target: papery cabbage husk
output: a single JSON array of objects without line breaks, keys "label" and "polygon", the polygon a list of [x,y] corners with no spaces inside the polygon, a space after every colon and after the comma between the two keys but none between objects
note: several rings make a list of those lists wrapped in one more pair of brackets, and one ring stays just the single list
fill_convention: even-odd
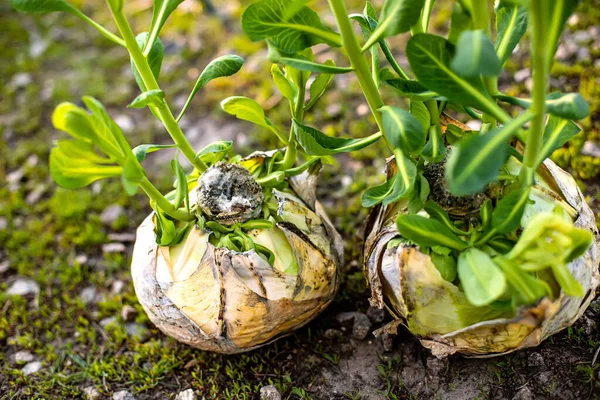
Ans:
[{"label": "papery cabbage husk", "polygon": [[[402,324],[439,358],[456,353],[476,357],[490,357],[503,355],[524,348],[537,346],[546,338],[573,324],[583,313],[595,296],[595,292],[600,282],[599,263],[600,237],[594,215],[572,176],[563,170],[550,160],[546,160],[537,173],[538,184],[533,188],[530,197],[537,199],[536,205],[528,205],[522,222],[526,225],[534,215],[544,212],[551,212],[556,205],[561,206],[574,216],[574,224],[593,233],[595,239],[583,256],[568,264],[568,269],[585,290],[582,298],[569,297],[561,291],[555,299],[543,298],[533,305],[520,307],[515,314],[489,306],[479,307],[471,305],[456,285],[444,280],[429,256],[419,251],[418,246],[404,245],[388,248],[388,243],[399,236],[395,221],[399,213],[407,213],[406,202],[400,202],[387,206],[379,206],[372,210],[366,227],[365,258],[364,269],[371,291],[370,304],[375,307],[387,308],[396,320],[375,332],[376,335],[384,332],[395,333]],[[393,168],[394,163],[388,163],[388,168]]]},{"label": "papery cabbage husk", "polygon": [[[138,299],[152,322],[163,332],[179,341],[200,349],[229,354],[251,350],[276,340],[307,324],[328,306],[336,294],[340,280],[340,266],[343,259],[343,248],[341,238],[316,200],[315,191],[318,170],[311,170],[289,180],[290,190],[275,193],[281,208],[295,213],[291,219],[303,220],[305,224],[301,228],[290,222],[277,223],[272,236],[266,231],[253,230],[248,233],[262,244],[274,246],[275,262],[273,266],[254,251],[238,252],[223,248],[215,248],[208,240],[208,233],[194,226],[179,245],[169,248],[156,245],[152,214],[138,227],[131,267],[132,278]],[[291,250],[297,264],[287,273]]]}]

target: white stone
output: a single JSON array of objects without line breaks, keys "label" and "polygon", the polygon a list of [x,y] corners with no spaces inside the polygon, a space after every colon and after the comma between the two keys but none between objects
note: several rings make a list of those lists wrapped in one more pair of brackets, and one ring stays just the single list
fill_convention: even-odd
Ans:
[{"label": "white stone", "polygon": [[93,301],[95,298],[97,294],[97,290],[95,287],[91,286],[85,288],[80,291],[79,297],[83,304],[87,304]]},{"label": "white stone", "polygon": [[267,385],[269,386],[265,386],[260,389],[260,399],[263,400],[280,400],[282,399],[281,395],[276,388],[272,385]]},{"label": "white stone", "polygon": [[34,360],[34,356],[31,352],[23,350],[19,351],[13,355],[14,359],[15,362],[20,364],[22,363],[26,363],[30,362]]},{"label": "white stone", "polygon": [[196,394],[194,392],[191,388],[184,391],[178,393],[175,399],[176,400],[197,400],[198,398]]},{"label": "white stone", "polygon": [[135,125],[133,121],[128,115],[122,114],[115,117],[114,120],[125,133],[130,133],[134,131]]},{"label": "white stone", "polygon": [[0,274],[1,274],[7,271],[10,267],[10,261],[8,260],[4,260],[0,262]]},{"label": "white stone", "polygon": [[106,225],[111,225],[121,216],[125,215],[125,211],[123,207],[117,204],[112,204],[104,209],[100,216],[101,222]]},{"label": "white stone", "polygon": [[133,307],[129,305],[126,305],[122,308],[121,315],[124,321],[132,321],[135,317],[137,314],[137,310]]},{"label": "white stone", "polygon": [[83,389],[83,393],[85,394],[87,400],[97,400],[97,399],[101,398],[101,393],[95,387],[91,386],[90,386]]},{"label": "white stone", "polygon": [[9,86],[16,89],[23,88],[27,86],[32,83],[32,78],[30,74],[28,73],[22,72],[14,75],[10,83],[9,82]]},{"label": "white stone", "polygon": [[120,294],[124,288],[125,287],[125,283],[121,280],[115,280],[112,285],[111,288],[111,292],[114,294]]},{"label": "white stone", "polygon": [[126,247],[123,243],[113,242],[114,243],[109,243],[102,246],[102,251],[105,253],[121,253],[125,252],[127,248]]},{"label": "white stone", "polygon": [[121,390],[123,391],[115,392],[114,395],[113,393],[112,400],[135,400],[135,397],[129,392],[125,390]]},{"label": "white stone", "polygon": [[581,154],[598,158],[600,158],[600,145],[593,141],[589,141],[589,140],[584,143],[584,144],[583,148],[581,150]]},{"label": "white stone", "polygon": [[22,370],[22,371],[25,375],[29,375],[37,373],[42,369],[42,363],[39,361],[33,361],[35,362],[30,362],[25,365]]},{"label": "white stone", "polygon": [[28,279],[17,279],[10,287],[7,292],[8,295],[13,295],[24,296],[39,293],[40,289],[39,285],[35,281]]}]

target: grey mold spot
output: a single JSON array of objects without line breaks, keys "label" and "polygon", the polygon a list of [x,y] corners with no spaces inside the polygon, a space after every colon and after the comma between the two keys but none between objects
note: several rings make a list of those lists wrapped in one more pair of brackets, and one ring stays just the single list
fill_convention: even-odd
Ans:
[{"label": "grey mold spot", "polygon": [[264,197],[261,186],[257,183],[246,169],[238,165],[221,162],[210,167],[199,177],[197,190],[198,198],[197,203],[199,208],[211,219],[222,224],[229,225],[245,221],[257,217],[262,208]]}]

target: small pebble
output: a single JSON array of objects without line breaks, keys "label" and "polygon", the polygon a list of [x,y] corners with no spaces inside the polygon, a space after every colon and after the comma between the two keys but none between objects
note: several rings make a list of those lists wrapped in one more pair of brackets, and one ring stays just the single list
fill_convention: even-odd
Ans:
[{"label": "small pebble", "polygon": [[92,286],[82,289],[79,295],[79,299],[81,300],[83,304],[87,304],[92,302],[95,298],[97,294],[97,289]]},{"label": "small pebble", "polygon": [[110,325],[117,323],[117,317],[112,316],[114,317],[108,317],[103,319],[99,322],[100,326],[104,328],[109,326]]},{"label": "small pebble", "polygon": [[0,274],[5,273],[10,267],[10,262],[9,260],[5,260],[0,262]]},{"label": "small pebble", "polygon": [[29,192],[25,200],[28,205],[33,205],[37,204],[46,190],[46,186],[44,185],[38,185],[30,192]]},{"label": "small pebble", "polygon": [[581,154],[598,158],[600,158],[600,146],[598,143],[589,140],[584,143],[584,145],[581,150]]},{"label": "small pebble", "polygon": [[131,393],[126,390],[122,390],[122,391],[115,392],[112,397],[112,400],[135,400],[135,398]]},{"label": "small pebble", "polygon": [[366,338],[369,334],[372,326],[372,324],[370,320],[365,314],[361,313],[356,313],[353,326],[352,335],[355,339],[362,340]]},{"label": "small pebble", "polygon": [[111,233],[107,236],[110,241],[119,242],[135,242],[136,236],[134,233]]},{"label": "small pebble", "polygon": [[137,310],[133,307],[129,305],[125,305],[122,309],[121,315],[124,321],[132,321],[135,317],[137,314]]},{"label": "small pebble", "polygon": [[175,399],[176,400],[197,400],[198,398],[193,389],[192,390],[191,388],[184,391],[178,393]]},{"label": "small pebble", "polygon": [[109,243],[102,246],[102,251],[105,253],[121,253],[126,252],[127,248],[123,243],[113,242],[114,243]]},{"label": "small pebble", "polygon": [[13,355],[14,361],[19,364],[27,363],[32,361],[34,360],[34,356],[31,352],[22,350],[24,351],[19,351]]},{"label": "small pebble", "polygon": [[101,222],[106,225],[111,225],[120,217],[125,215],[125,211],[123,207],[117,204],[113,204],[105,208],[101,214],[100,217]]},{"label": "small pebble", "polygon": [[86,397],[87,400],[96,400],[101,398],[101,393],[94,386],[90,386],[83,389],[83,392]]},{"label": "small pebble", "polygon": [[17,89],[23,88],[27,86],[32,83],[33,78],[32,80],[31,74],[25,72],[21,72],[14,75],[8,86],[12,88]]},{"label": "small pebble", "polygon": [[362,103],[357,107],[356,112],[359,117],[363,117],[369,114],[370,110],[368,105],[366,103]]},{"label": "small pebble", "polygon": [[0,230],[4,230],[7,229],[8,225],[8,222],[6,218],[2,217],[0,217]]},{"label": "small pebble", "polygon": [[332,339],[343,336],[343,334],[340,330],[336,329],[330,329],[332,328],[328,329],[324,332],[324,337],[329,338],[327,339]]},{"label": "small pebble", "polygon": [[127,115],[123,114],[122,114],[115,117],[114,120],[117,124],[125,133],[130,133],[134,131],[135,125],[132,119],[132,118]]},{"label": "small pebble", "polygon": [[22,371],[25,375],[29,375],[37,373],[41,371],[42,367],[42,363],[39,361],[28,362],[23,368]]},{"label": "small pebble", "polygon": [[392,335],[388,333],[384,333],[379,336],[379,340],[380,339],[385,352],[390,352],[392,351],[394,346],[394,342],[393,335]]},{"label": "small pebble", "polygon": [[531,72],[529,68],[525,68],[518,71],[514,74],[514,79],[517,83],[521,83],[525,81],[527,78],[531,77]]},{"label": "small pebble", "polygon": [[532,400],[535,398],[534,397],[530,389],[526,386],[525,386],[518,391],[512,399],[513,400]]},{"label": "small pebble", "polygon": [[543,358],[541,354],[537,352],[532,352],[527,359],[527,365],[529,368],[544,369],[545,367],[545,363]]},{"label": "small pebble", "polygon": [[260,389],[260,399],[263,400],[281,400],[282,398],[281,394],[278,391],[273,385],[267,385],[269,386],[265,386]]},{"label": "small pebble", "polygon": [[125,328],[129,336],[138,338],[140,341],[144,341],[148,338],[149,334],[149,330],[144,325],[137,323],[127,323],[126,325],[125,323]]},{"label": "small pebble", "polygon": [[367,315],[371,321],[375,324],[377,324],[383,322],[385,318],[386,314],[384,309],[380,309],[375,307],[370,307],[367,311]]},{"label": "small pebble", "polygon": [[124,282],[121,280],[116,280],[112,283],[111,288],[111,292],[114,294],[120,294],[123,290],[125,286],[125,282]]},{"label": "small pebble", "polygon": [[7,292],[8,295],[12,295],[25,296],[33,294],[38,294],[40,290],[39,285],[35,281],[28,279],[17,279],[10,287]]}]

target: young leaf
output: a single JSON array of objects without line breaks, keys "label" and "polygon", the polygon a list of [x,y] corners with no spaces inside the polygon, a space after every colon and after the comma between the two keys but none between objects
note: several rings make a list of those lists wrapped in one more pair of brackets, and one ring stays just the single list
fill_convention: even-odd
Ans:
[{"label": "young leaf", "polygon": [[[589,112],[589,106],[581,94],[577,93],[568,93],[564,94],[559,92],[555,92],[548,95],[545,102],[545,111],[550,114],[566,119],[577,120],[585,118]],[[532,106],[532,100],[513,97],[501,94],[494,96],[502,101],[528,109]]]},{"label": "young leaf", "polygon": [[394,152],[395,160],[397,168],[396,179],[388,196],[383,201],[383,206],[388,205],[408,196],[413,189],[415,184],[417,173],[417,167],[411,159],[405,156],[401,150],[395,148]]},{"label": "young leaf", "polygon": [[499,233],[503,234],[511,232],[519,228],[525,207],[529,198],[529,186],[522,189],[513,191],[499,200],[492,214],[492,227]]},{"label": "young leaf", "polygon": [[443,100],[445,98],[421,85],[418,81],[400,78],[398,78],[387,69],[382,69],[380,72],[380,80],[394,89],[403,96],[416,101],[423,101],[435,99]]},{"label": "young leaf", "polygon": [[[162,63],[164,52],[164,47],[160,39],[157,37],[148,54],[147,59],[155,79],[158,79],[162,65]],[[131,62],[131,67],[136,81],[141,91],[143,92],[148,91],[132,59]],[[145,32],[136,36],[136,40],[140,49],[144,49],[147,42],[149,34]]]},{"label": "young leaf", "polygon": [[440,127],[436,125],[431,125],[429,128],[429,139],[424,147],[419,154],[428,162],[437,163],[442,161],[446,154],[446,148],[444,143],[441,137],[440,131]]},{"label": "young leaf", "polygon": [[273,124],[265,115],[261,106],[255,101],[249,98],[241,96],[232,96],[222,101],[221,106],[224,111],[235,116],[239,119],[254,123],[259,126],[267,128],[274,132],[278,138],[287,144],[287,139]]},{"label": "young leaf", "polygon": [[97,155],[94,150],[94,146],[92,143],[76,139],[74,140],[59,140],[56,144],[63,154],[73,159],[84,159],[97,164],[113,164],[115,160]]},{"label": "young leaf", "polygon": [[132,151],[137,160],[141,163],[145,160],[147,154],[157,151],[161,149],[170,148],[174,148],[178,146],[176,144],[168,145],[145,144],[134,147]]},{"label": "young leaf", "polygon": [[453,45],[442,37],[429,34],[418,34],[409,40],[406,49],[409,62],[420,84],[432,91],[436,92],[450,100],[469,106],[473,106],[492,115],[497,115],[497,106],[486,92],[480,78],[464,78],[455,73],[450,66],[455,50]]},{"label": "young leaf", "polygon": [[293,124],[298,141],[303,148],[309,155],[324,156],[353,151],[361,149],[368,146],[376,141],[381,137],[380,132],[367,137],[359,139],[341,138],[329,136],[311,127],[302,124],[294,120]]},{"label": "young leaf", "polygon": [[422,125],[424,134],[426,134],[429,132],[429,128],[431,123],[431,119],[429,111],[423,102],[414,100],[411,99],[409,109],[410,107],[410,112],[419,122]]},{"label": "young leaf", "polygon": [[396,219],[397,227],[401,236],[422,247],[444,246],[455,250],[462,251],[468,248],[468,244],[462,240],[457,236],[441,222],[418,215],[402,214]]},{"label": "young leaf", "polygon": [[383,6],[380,21],[378,25],[363,48],[363,52],[368,49],[380,40],[380,39],[409,31],[411,26],[415,24],[419,19],[425,0],[386,0]]},{"label": "young leaf", "polygon": [[[242,15],[242,27],[244,31],[252,41],[258,41],[266,39],[270,39],[275,47],[284,53],[293,54],[302,50],[320,43],[325,43],[337,47],[341,46],[341,40],[338,34],[323,25],[318,15],[307,6],[298,7],[288,0],[261,0],[249,6]],[[286,15],[286,9],[291,6],[296,7],[295,13],[290,16]]]},{"label": "young leaf", "polygon": [[476,306],[483,306],[489,304],[500,297],[505,292],[507,285],[505,276],[501,269],[497,266],[488,254],[476,248],[470,248],[459,255],[458,262],[458,275],[466,296],[470,303]]},{"label": "young leaf", "polygon": [[418,151],[424,146],[426,138],[424,133],[422,124],[415,117],[405,110],[394,106],[384,106],[379,109],[382,115],[384,131],[384,134],[389,143],[396,148],[400,149],[405,153],[412,153]]},{"label": "young leaf", "polygon": [[353,68],[349,67],[338,67],[331,63],[326,63],[322,64],[311,61],[301,56],[294,56],[282,57],[283,56],[274,57],[270,57],[270,60],[274,62],[278,62],[284,65],[303,71],[326,74],[345,74],[353,71]]},{"label": "young leaf", "polygon": [[176,177],[176,181],[174,186],[176,190],[175,198],[173,204],[178,208],[185,199],[185,206],[189,211],[189,196],[188,185],[186,175],[184,170],[178,160],[177,155],[171,162],[171,167]]},{"label": "young leaf", "polygon": [[450,230],[459,235],[468,235],[468,233],[457,228],[452,222],[447,212],[443,208],[433,201],[429,200],[424,204],[424,208],[431,218],[439,221],[446,225]]},{"label": "young leaf", "polygon": [[231,76],[238,72],[241,68],[244,62],[243,58],[236,55],[224,55],[213,60],[204,68],[197,80],[177,119],[178,122],[183,116],[197,92],[209,82],[217,78]]},{"label": "young leaf", "polygon": [[123,173],[123,169],[119,166],[115,166],[99,165],[89,160],[80,158],[74,158],[63,152],[63,149],[56,147],[51,150],[49,163],[51,176],[56,183],[62,187],[69,189],[78,189],[84,187],[97,180],[112,177],[118,177]]},{"label": "young leaf", "polygon": [[[172,13],[184,0],[154,0],[153,9],[153,13],[151,25],[151,30],[150,37],[151,41],[145,46],[152,45],[160,32],[164,24],[168,18]],[[145,47],[144,51],[148,51]]]},{"label": "young leaf", "polygon": [[532,118],[530,112],[525,112],[501,128],[490,131],[484,134],[470,136],[460,141],[453,149],[446,164],[445,174],[451,192],[457,196],[461,196],[478,192],[484,189],[486,185],[495,180],[499,173],[500,168],[509,156],[507,140],[526,122]]},{"label": "young leaf", "polygon": [[473,27],[471,16],[467,13],[462,6],[458,3],[454,5],[453,11],[451,17],[450,27],[450,31],[448,35],[448,41],[456,45],[458,39],[462,33],[467,30],[471,30]]},{"label": "young leaf", "polygon": [[277,64],[273,64],[271,68],[271,72],[272,78],[275,84],[282,95],[289,101],[293,103],[298,93],[298,90],[295,86],[293,82],[286,77]]},{"label": "young leaf", "polygon": [[363,193],[361,201],[361,205],[365,208],[369,208],[374,206],[384,201],[385,198],[390,195],[392,191],[397,179],[397,175],[394,175],[382,184],[369,188]]},{"label": "young leaf", "polygon": [[439,271],[443,279],[449,282],[453,282],[456,278],[457,274],[457,261],[455,257],[451,255],[441,255],[436,253],[432,251],[430,255],[432,261],[437,270]]},{"label": "young leaf", "polygon": [[148,91],[142,93],[133,100],[127,107],[130,108],[143,108],[151,105],[155,106],[159,106],[163,102],[165,95],[162,90],[157,89]]},{"label": "young leaf", "polygon": [[[327,74],[321,73],[314,79],[309,88],[310,98],[308,102],[304,107],[305,111],[310,109],[318,100],[324,93],[327,87],[333,79],[333,74]],[[325,64],[336,65],[332,60],[326,60]]]},{"label": "young leaf", "polygon": [[464,31],[460,36],[456,45],[456,52],[451,63],[451,67],[458,75],[470,78],[476,78],[481,75],[486,76],[498,76],[502,70],[502,65],[496,54],[492,41],[481,29],[474,31]]},{"label": "young leaf", "polygon": [[232,141],[216,141],[206,146],[196,154],[196,157],[201,159],[204,163],[213,164],[223,159],[232,146]]},{"label": "young leaf", "polygon": [[527,30],[528,22],[528,17],[527,8],[509,4],[501,0],[495,10],[496,16],[496,25],[498,34],[496,40],[495,49],[499,59],[502,64],[506,62]]},{"label": "young leaf", "polygon": [[543,145],[540,151],[538,162],[538,166],[557,149],[561,147],[572,138],[581,132],[581,128],[573,122],[571,121],[554,116],[549,116],[545,129],[543,139]]}]

